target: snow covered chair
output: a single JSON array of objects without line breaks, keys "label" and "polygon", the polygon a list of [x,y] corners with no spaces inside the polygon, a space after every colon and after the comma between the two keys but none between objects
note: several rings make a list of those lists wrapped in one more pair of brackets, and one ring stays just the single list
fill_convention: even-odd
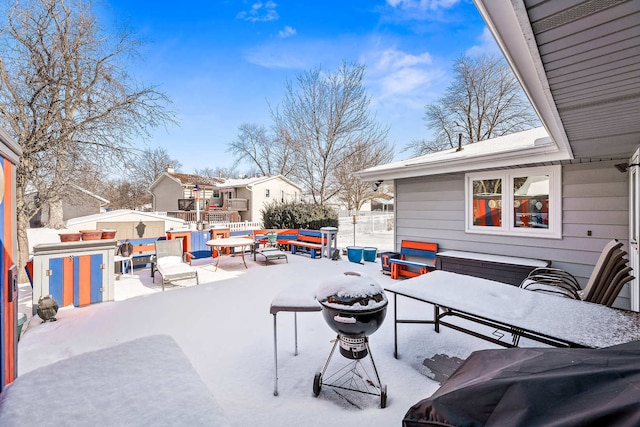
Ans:
[{"label": "snow covered chair", "polygon": [[182,246],[182,241],[178,239],[173,239],[169,240],[157,240],[155,243],[156,253],[152,267],[152,277],[155,282],[154,270],[159,272],[162,276],[162,290],[164,291],[165,283],[173,283],[176,281],[196,278],[196,284],[199,284],[197,270],[186,262],[186,256],[193,257],[193,255],[188,252],[183,251]]}]

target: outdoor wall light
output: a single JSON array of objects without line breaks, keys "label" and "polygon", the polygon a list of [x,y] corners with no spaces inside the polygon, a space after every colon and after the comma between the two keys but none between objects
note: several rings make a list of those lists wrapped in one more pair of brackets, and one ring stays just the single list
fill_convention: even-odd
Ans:
[{"label": "outdoor wall light", "polygon": [[636,166],[640,166],[640,163],[626,164],[628,163],[618,163],[620,164],[615,164],[615,167],[622,173],[626,172],[627,171],[629,167]]},{"label": "outdoor wall light", "polygon": [[380,185],[382,184],[383,180],[379,180],[375,182],[374,182],[372,186],[372,189],[375,193],[378,190]]}]

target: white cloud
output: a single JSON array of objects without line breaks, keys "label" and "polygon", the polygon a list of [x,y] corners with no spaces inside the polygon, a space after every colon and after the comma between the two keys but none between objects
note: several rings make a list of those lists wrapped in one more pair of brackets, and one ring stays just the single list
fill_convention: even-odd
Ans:
[{"label": "white cloud", "polygon": [[417,55],[408,54],[392,48],[383,51],[380,55],[380,59],[376,65],[379,68],[401,68],[424,64],[430,64],[432,61],[431,55],[427,52]]},{"label": "white cloud", "polygon": [[394,8],[398,8],[404,10],[436,11],[437,10],[450,8],[461,0],[387,0],[387,4]]},{"label": "white cloud", "polygon": [[473,46],[466,50],[465,54],[469,56],[474,57],[480,56],[484,54],[491,54],[501,56],[502,54],[493,36],[488,29],[489,28],[485,28],[479,38],[479,43]]},{"label": "white cloud", "polygon": [[[438,67],[433,65],[432,56],[427,52],[416,54],[407,53],[393,48],[388,48],[372,54],[368,61],[370,65],[368,70],[370,77],[370,83],[376,94],[375,98],[385,100],[413,104],[411,99],[415,96],[423,97],[426,92],[430,91],[434,81],[440,79],[443,73]],[[421,105],[425,102],[424,98]]]},{"label": "white cloud", "polygon": [[290,37],[296,34],[297,33],[296,29],[293,28],[289,26],[285,26],[279,33],[279,35],[281,38],[285,38]]},{"label": "white cloud", "polygon": [[258,1],[252,5],[249,11],[242,11],[238,13],[236,17],[242,19],[247,20],[253,22],[264,22],[277,20],[279,16],[276,10],[277,4],[272,1],[268,1],[265,3]]}]

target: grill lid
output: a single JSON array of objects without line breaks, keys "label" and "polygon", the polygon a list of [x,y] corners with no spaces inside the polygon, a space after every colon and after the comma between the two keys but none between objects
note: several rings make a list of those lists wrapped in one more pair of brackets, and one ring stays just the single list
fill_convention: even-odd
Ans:
[{"label": "grill lid", "polygon": [[369,276],[361,273],[353,272],[345,272],[344,274],[330,277],[320,285],[316,292],[316,298],[323,306],[340,310],[361,311],[369,311],[384,308],[387,304],[387,299],[382,287]]}]

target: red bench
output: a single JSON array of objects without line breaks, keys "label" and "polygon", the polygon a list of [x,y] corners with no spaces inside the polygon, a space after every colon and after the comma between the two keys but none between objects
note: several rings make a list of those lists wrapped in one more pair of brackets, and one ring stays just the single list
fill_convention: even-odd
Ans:
[{"label": "red bench", "polygon": [[321,257],[322,239],[320,231],[301,229],[298,233],[296,240],[290,240],[286,242],[291,248],[291,253],[296,255],[298,249],[310,254],[311,258]]},{"label": "red bench", "polygon": [[[397,280],[399,276],[414,277],[435,270],[436,262],[436,255],[438,248],[437,243],[421,242],[417,241],[403,240],[401,243],[401,250],[399,259],[392,258],[388,259],[391,269],[391,278]],[[423,258],[426,262],[422,262]]]}]

